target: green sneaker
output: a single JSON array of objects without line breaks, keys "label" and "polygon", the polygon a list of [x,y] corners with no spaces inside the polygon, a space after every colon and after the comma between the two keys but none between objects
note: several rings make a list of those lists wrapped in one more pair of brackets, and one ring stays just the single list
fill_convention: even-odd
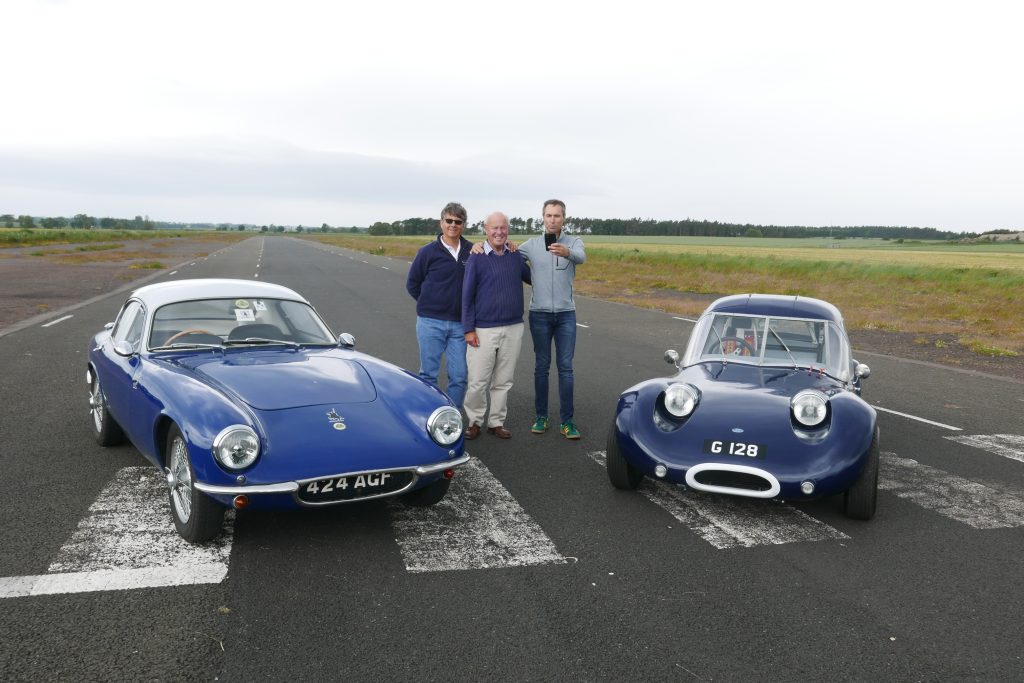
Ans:
[{"label": "green sneaker", "polygon": [[538,416],[535,422],[531,428],[531,432],[535,434],[542,434],[546,432],[548,428],[548,418],[544,417]]},{"label": "green sneaker", "polygon": [[580,434],[579,432],[571,420],[561,424],[560,427],[561,434],[566,438],[572,440],[576,440],[580,439]]}]

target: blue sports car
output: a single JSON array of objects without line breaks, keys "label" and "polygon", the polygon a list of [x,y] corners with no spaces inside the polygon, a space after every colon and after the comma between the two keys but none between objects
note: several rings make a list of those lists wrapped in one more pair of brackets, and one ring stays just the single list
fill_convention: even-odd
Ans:
[{"label": "blue sports car", "polygon": [[92,423],[98,444],[110,447],[127,437],[143,455],[166,474],[172,520],[181,537],[196,544],[218,535],[226,508],[315,507],[398,495],[409,505],[431,505],[443,499],[456,467],[466,463],[461,414],[444,393],[405,370],[354,350],[351,334],[335,337],[310,304],[295,291],[273,284],[243,280],[211,279],[174,281],[141,287],[130,295],[115,320],[93,338],[89,349],[87,375]]},{"label": "blue sports car", "polygon": [[683,358],[671,349],[664,356],[679,371],[673,376],[643,382],[621,393],[607,443],[606,469],[612,484],[619,489],[635,489],[645,476],[719,494],[798,501],[843,493],[846,515],[866,521],[875,514],[879,463],[879,436],[875,410],[860,398],[861,382],[871,370],[853,359],[840,311],[825,301],[804,297],[749,294],[721,298],[709,306],[696,323]]}]

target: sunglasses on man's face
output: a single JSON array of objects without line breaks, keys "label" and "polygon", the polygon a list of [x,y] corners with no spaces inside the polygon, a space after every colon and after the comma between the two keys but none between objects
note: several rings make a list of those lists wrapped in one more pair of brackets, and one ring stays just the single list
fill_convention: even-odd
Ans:
[{"label": "sunglasses on man's face", "polygon": [[462,219],[452,218],[446,218],[442,219],[446,222],[445,223],[449,225],[462,226],[464,222]]}]

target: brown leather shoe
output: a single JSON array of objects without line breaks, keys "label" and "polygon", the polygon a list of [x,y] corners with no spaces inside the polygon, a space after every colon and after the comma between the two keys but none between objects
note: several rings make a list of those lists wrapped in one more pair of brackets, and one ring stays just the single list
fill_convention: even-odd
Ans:
[{"label": "brown leather shoe", "polygon": [[464,435],[465,440],[471,440],[475,439],[479,436],[481,431],[480,426],[476,424],[473,424],[465,430]]},{"label": "brown leather shoe", "polygon": [[495,427],[490,427],[487,429],[488,433],[492,434],[502,439],[511,439],[511,432],[502,426],[497,426]]}]

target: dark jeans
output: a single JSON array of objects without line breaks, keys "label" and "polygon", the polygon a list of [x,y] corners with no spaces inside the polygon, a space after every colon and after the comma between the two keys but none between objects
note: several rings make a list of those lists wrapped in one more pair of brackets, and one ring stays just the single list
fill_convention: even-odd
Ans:
[{"label": "dark jeans", "polygon": [[576,311],[553,312],[533,311],[529,313],[530,330],[533,341],[536,360],[535,373],[535,410],[537,416],[548,417],[548,379],[551,362],[551,346],[553,340],[555,345],[560,409],[560,423],[565,423],[572,419],[574,412],[573,394],[574,380],[572,364],[576,338]]}]

